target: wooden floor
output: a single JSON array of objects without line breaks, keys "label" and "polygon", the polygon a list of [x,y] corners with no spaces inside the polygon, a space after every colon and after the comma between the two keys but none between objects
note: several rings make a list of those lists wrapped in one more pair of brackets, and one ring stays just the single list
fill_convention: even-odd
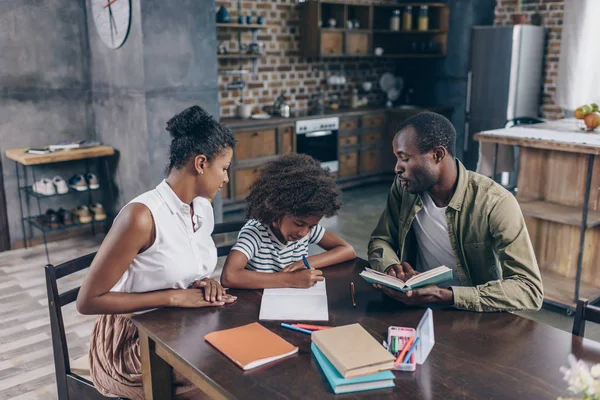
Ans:
[{"label": "wooden floor", "polygon": [[[57,399],[56,392],[43,266],[47,263],[42,245],[33,248],[0,253],[0,301],[3,306],[0,310],[0,399]],[[366,258],[368,238],[375,225],[384,206],[389,184],[364,187],[344,192],[344,205],[339,216],[323,221],[322,225],[327,229],[341,236],[354,246],[360,257]],[[71,359],[86,355],[94,317],[78,315],[73,304],[63,308]],[[97,250],[102,237],[92,238],[78,238],[50,244],[51,261],[56,264]],[[524,313],[520,315],[567,331],[571,330],[573,320],[563,313],[542,310],[535,313]],[[63,291],[79,284],[83,274],[76,274],[73,278],[59,284],[59,290]],[[600,341],[600,328],[592,323],[586,330],[586,337]],[[235,220],[241,218],[242,214],[229,214],[225,220]],[[217,269],[214,276],[221,274]]]}]

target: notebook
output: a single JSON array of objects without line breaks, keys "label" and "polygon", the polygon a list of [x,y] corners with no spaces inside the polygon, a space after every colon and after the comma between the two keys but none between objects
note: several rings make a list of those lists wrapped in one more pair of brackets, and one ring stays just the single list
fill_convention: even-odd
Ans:
[{"label": "notebook", "polygon": [[277,335],[256,322],[250,324],[231,329],[213,332],[206,335],[205,340],[215,347],[237,365],[244,370],[249,370],[279,359],[289,356],[298,352],[298,348],[292,345]]},{"label": "notebook", "polygon": [[344,379],[331,363],[313,342],[311,348],[313,354],[330,385],[335,394],[338,394],[392,387],[394,386],[394,374],[390,371],[384,371],[368,375],[348,379]]},{"label": "notebook", "polygon": [[327,297],[326,286],[325,280],[317,282],[313,287],[305,289],[290,288],[274,289],[264,289],[259,316],[259,320],[316,321],[329,321]]},{"label": "notebook", "polygon": [[441,266],[414,276],[405,282],[390,275],[368,268],[367,268],[359,274],[367,281],[374,284],[380,284],[402,292],[406,292],[410,290],[429,285],[436,285],[453,279],[453,275],[452,270],[445,266]]},{"label": "notebook", "polygon": [[364,329],[359,323],[319,331],[313,332],[311,336],[312,341],[327,358],[344,378],[350,378],[375,373],[381,371],[393,369],[395,359],[375,338]]}]

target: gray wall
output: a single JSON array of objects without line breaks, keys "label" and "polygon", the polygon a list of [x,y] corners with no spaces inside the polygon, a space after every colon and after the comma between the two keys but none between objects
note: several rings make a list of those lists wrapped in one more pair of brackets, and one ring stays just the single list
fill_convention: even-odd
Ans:
[{"label": "gray wall", "polygon": [[[43,145],[69,139],[84,139],[93,137],[93,117],[90,107],[88,43],[85,10],[81,1],[46,0],[2,0],[0,7],[0,142],[10,235],[13,242],[21,238],[17,184],[14,162],[4,156],[5,149]],[[57,170],[51,169],[42,174],[51,178]],[[56,206],[51,201],[42,205],[43,209]]]},{"label": "gray wall", "polygon": [[[115,178],[120,193],[115,206],[120,207],[137,195],[155,186],[165,177],[170,137],[165,129],[167,120],[175,114],[194,104],[199,105],[218,118],[218,82],[216,57],[207,55],[216,54],[217,49],[214,0],[183,0],[176,2],[167,2],[155,0],[132,0],[132,22],[128,38],[121,48],[115,50],[107,49],[94,30],[90,28],[90,42],[93,108],[95,117],[95,129],[99,139],[114,146],[119,152]],[[88,25],[93,28],[93,17],[88,14]]]},{"label": "gray wall", "polygon": [[[198,104],[218,118],[218,104],[217,49],[214,0],[181,0],[174,2],[151,0],[132,0],[132,20],[128,38],[122,48],[111,50],[103,44],[97,34],[89,7],[90,0],[65,1],[61,0],[2,0],[0,6],[0,141],[11,241],[21,238],[17,185],[14,163],[4,158],[4,149],[44,145],[67,139],[97,139],[116,148],[118,153],[114,160],[114,178],[118,191],[114,204],[117,209],[137,195],[152,188],[164,178],[170,138],[165,129],[167,119],[191,105]],[[73,173],[83,172],[80,165],[68,163],[54,168],[40,168],[37,174],[51,178],[58,172],[67,180]],[[72,199],[44,200],[42,213],[49,207],[72,206],[86,201],[76,196]],[[112,199],[98,199],[108,206]],[[37,207],[32,207],[32,213],[37,213]]]}]

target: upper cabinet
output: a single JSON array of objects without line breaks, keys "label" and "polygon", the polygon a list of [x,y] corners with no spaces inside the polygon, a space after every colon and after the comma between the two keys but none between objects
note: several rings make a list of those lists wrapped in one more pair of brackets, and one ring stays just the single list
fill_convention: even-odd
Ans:
[{"label": "upper cabinet", "polygon": [[441,3],[409,3],[378,5],[365,5],[350,1],[335,1],[310,0],[302,3],[301,42],[303,55],[307,57],[366,57],[417,58],[434,58],[446,56],[449,19],[449,5]]}]

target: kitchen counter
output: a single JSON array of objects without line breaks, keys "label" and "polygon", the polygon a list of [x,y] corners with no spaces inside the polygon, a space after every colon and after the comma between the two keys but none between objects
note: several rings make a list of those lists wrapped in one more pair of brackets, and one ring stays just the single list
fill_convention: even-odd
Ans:
[{"label": "kitchen counter", "polygon": [[310,114],[305,110],[300,112],[292,113],[292,117],[288,118],[277,117],[273,117],[269,119],[263,119],[257,120],[253,119],[229,118],[223,118],[219,121],[224,124],[229,128],[234,129],[252,128],[256,126],[276,126],[288,124],[293,124],[299,120],[303,120],[330,117],[349,117],[381,112],[397,114],[404,113],[412,114],[422,111],[431,111],[443,114],[449,114],[452,110],[451,106],[400,106],[395,108],[377,107],[372,107],[353,109],[327,110],[325,113],[316,115]]}]

